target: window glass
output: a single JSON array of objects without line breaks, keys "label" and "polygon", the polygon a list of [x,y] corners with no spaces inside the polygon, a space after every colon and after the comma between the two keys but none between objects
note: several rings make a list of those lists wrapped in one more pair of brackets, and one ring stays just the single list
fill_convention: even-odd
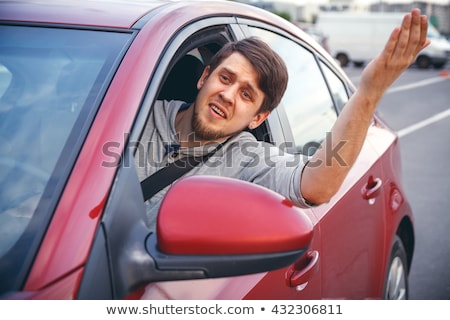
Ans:
[{"label": "window glass", "polygon": [[323,62],[319,62],[321,63],[321,67],[326,78],[337,109],[340,110],[344,107],[348,100],[348,96],[346,88],[344,84],[340,78],[327,66]]},{"label": "window glass", "polygon": [[[130,38],[130,34],[84,30],[14,26],[1,25],[0,30],[0,275],[0,283],[6,284],[8,272],[14,265],[6,255],[12,255],[23,263],[23,257],[35,232],[42,232],[31,228],[30,221],[43,218],[34,214],[46,187],[49,197],[56,196],[51,191],[61,177],[52,174],[61,155],[70,158],[62,152],[66,146],[72,152],[73,145],[66,145],[70,136],[77,137],[82,127],[84,118],[94,109],[93,105],[111,68]],[[52,213],[42,209],[46,216]],[[21,239],[27,243],[17,244]],[[78,121],[79,126],[73,126]]]},{"label": "window glass", "polygon": [[251,32],[256,36],[267,42],[284,60],[287,66],[289,77],[288,87],[281,103],[285,110],[294,136],[295,148],[297,153],[308,155],[312,155],[330,130],[337,117],[334,106],[325,81],[313,54],[298,44],[286,38],[272,32],[258,28],[250,28]]},{"label": "window glass", "polygon": [[4,66],[0,64],[0,100],[4,94],[5,94],[6,90],[10,85],[11,83],[12,75],[10,71]]}]

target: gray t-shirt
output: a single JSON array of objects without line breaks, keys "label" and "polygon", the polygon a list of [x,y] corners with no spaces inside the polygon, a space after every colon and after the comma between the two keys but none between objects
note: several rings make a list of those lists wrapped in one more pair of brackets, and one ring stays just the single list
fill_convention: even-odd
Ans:
[{"label": "gray t-shirt", "polygon": [[[302,157],[285,153],[278,148],[268,143],[259,141],[250,133],[244,131],[228,140],[219,151],[218,151],[205,162],[189,171],[185,176],[196,175],[208,175],[221,176],[240,179],[266,187],[284,196],[297,205],[304,208],[308,207],[300,192],[300,179],[304,164]],[[203,147],[178,149],[179,142],[175,129],[175,118],[180,109],[189,106],[181,101],[156,101],[137,150],[135,157],[135,162],[140,182],[169,163],[188,155],[204,155],[214,150],[218,144],[213,144]],[[156,194],[146,202],[149,227],[154,230],[158,208],[170,185]]]}]

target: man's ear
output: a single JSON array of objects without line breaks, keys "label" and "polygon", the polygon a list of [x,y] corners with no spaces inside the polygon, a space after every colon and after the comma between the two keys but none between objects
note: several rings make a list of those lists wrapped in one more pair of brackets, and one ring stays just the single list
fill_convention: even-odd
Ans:
[{"label": "man's ear", "polygon": [[197,89],[199,90],[203,85],[209,75],[210,66],[208,64],[204,69],[202,74],[197,83]]},{"label": "man's ear", "polygon": [[253,120],[249,123],[248,128],[251,130],[257,128],[260,124],[266,120],[270,113],[269,111],[263,111],[265,112],[260,112],[254,116]]}]

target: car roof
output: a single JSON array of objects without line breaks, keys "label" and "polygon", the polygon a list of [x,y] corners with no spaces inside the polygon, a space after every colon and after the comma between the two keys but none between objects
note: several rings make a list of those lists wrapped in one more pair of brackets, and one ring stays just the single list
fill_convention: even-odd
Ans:
[{"label": "car roof", "polygon": [[[40,23],[60,25],[70,25],[92,27],[104,27],[128,29],[132,28],[139,29],[144,24],[138,24],[139,20],[152,13],[162,13],[169,19],[177,19],[172,13],[176,10],[177,15],[181,14],[186,17],[224,15],[246,17],[250,17],[273,24],[274,16],[262,9],[235,1],[213,0],[13,0],[0,0],[0,22]],[[274,17],[280,21],[284,20],[281,24],[286,27],[286,21],[279,16]],[[292,28],[288,25],[287,29]]]},{"label": "car roof", "polygon": [[159,7],[177,3],[177,1],[163,0],[56,0],[28,0],[6,1],[0,0],[0,21],[12,21],[60,24],[79,25],[100,27],[123,28],[130,29],[140,19],[153,10]]},{"label": "car roof", "polygon": [[76,26],[98,28],[141,29],[153,15],[157,15],[164,20],[178,20],[186,22],[204,16],[233,16],[237,18],[249,18],[277,26],[285,31],[303,39],[308,39],[310,45],[323,54],[328,54],[319,44],[315,44],[312,38],[293,24],[279,16],[260,8],[239,2],[219,0],[13,0],[0,0],[0,23],[31,23]]},{"label": "car roof", "polygon": [[264,10],[233,1],[208,0],[89,0],[0,0],[0,22],[11,21],[18,22],[74,25],[96,27],[122,28],[126,29],[139,28],[140,24],[135,25],[139,20],[152,12],[163,11],[170,17],[170,12],[176,9],[190,8],[196,15],[233,14],[244,15],[248,14],[253,17],[258,17],[266,21],[271,19],[266,16]]}]

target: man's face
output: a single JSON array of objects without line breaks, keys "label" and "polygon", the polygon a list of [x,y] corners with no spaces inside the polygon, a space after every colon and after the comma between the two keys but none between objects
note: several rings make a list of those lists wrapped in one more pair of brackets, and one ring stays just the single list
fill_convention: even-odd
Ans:
[{"label": "man's face", "polygon": [[260,113],[259,110],[264,98],[264,93],[258,88],[258,76],[252,65],[243,55],[235,52],[223,61],[211,74],[208,66],[203,73],[197,84],[199,91],[195,104],[194,116],[192,125],[198,139],[216,141],[226,138],[247,128],[255,128],[267,118],[270,112],[264,112]]}]

